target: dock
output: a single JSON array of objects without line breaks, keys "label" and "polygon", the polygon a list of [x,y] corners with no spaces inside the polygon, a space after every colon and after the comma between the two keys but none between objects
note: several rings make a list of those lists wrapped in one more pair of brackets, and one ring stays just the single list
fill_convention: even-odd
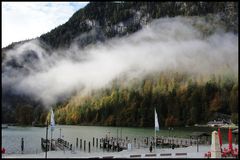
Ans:
[{"label": "dock", "polygon": [[[53,150],[51,151],[58,150],[72,150],[72,144],[71,144],[68,142],[64,140],[59,138],[57,139],[52,139],[52,146],[50,142],[50,140],[47,140],[43,138],[41,138],[41,147],[43,151],[44,151],[48,150],[46,151]],[[51,145],[52,147],[50,147]]]},{"label": "dock", "polygon": [[[117,152],[124,150],[135,148],[135,149],[146,148],[150,147],[150,145],[155,146],[155,142],[154,137],[146,137],[142,139],[138,138],[139,139],[135,138],[130,140],[126,137],[126,139],[114,138],[115,137],[108,138],[110,137],[100,138],[100,146],[101,148],[113,151],[119,151]],[[208,142],[204,141],[197,141],[197,139],[187,138],[166,137],[165,137],[157,137],[156,144],[157,147],[160,148],[172,148],[187,147],[197,145],[201,145],[208,144]]]},{"label": "dock", "polygon": [[[48,158],[84,158],[93,159],[117,158],[122,159],[127,158],[127,159],[131,158],[135,158],[139,159],[144,158],[153,158],[157,159],[162,158],[185,158],[183,159],[190,158],[207,158],[203,155],[211,149],[211,145],[201,145],[199,146],[199,150],[198,152],[196,146],[192,146],[188,147],[171,149],[172,148],[167,148],[157,149],[150,153],[148,148],[135,149],[129,150],[124,150],[120,152],[95,152],[91,153],[87,152],[84,152],[80,150],[76,150],[74,154],[70,151],[63,152],[61,151],[57,151],[51,152],[51,150],[48,154]],[[3,155],[4,157],[2,158],[42,158],[44,157],[44,153],[40,153],[36,154],[11,154]],[[223,144],[223,148],[228,147],[228,144]],[[233,147],[237,147],[239,146],[234,144]],[[227,157],[230,158],[232,157]]]},{"label": "dock", "polygon": [[[125,150],[139,149],[143,149],[145,148],[149,149],[152,144],[152,148],[154,148],[155,144],[155,142],[154,137],[149,137],[133,138],[129,139],[128,137],[124,138],[112,137],[93,137],[92,141],[76,138],[76,144],[71,144],[71,143],[59,138],[57,139],[52,139],[52,146],[49,139],[47,142],[45,138],[41,138],[41,142],[42,150],[44,151],[49,150],[47,151],[54,150],[60,150],[65,151],[69,150],[74,152],[77,150],[81,150],[84,152],[93,152],[100,149],[104,151],[113,152],[119,152]],[[183,148],[191,146],[205,145],[209,145],[207,141],[203,141],[199,138],[198,142],[196,138],[188,138],[170,137],[158,136],[156,140],[156,147],[159,148],[172,148],[170,149],[179,148]]]},{"label": "dock", "polygon": [[204,142],[197,142],[197,140],[195,139],[184,138],[168,137],[159,137],[161,138],[157,138],[157,140],[156,145],[159,146],[170,146],[179,148],[180,147],[188,147],[193,145],[197,145],[197,143],[200,144]]}]

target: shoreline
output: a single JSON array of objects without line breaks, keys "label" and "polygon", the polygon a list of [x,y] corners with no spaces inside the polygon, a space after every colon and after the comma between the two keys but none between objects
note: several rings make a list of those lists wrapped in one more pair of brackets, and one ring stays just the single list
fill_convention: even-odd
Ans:
[{"label": "shoreline", "polygon": [[[173,149],[169,148],[164,148],[158,149],[158,148],[152,152],[149,151],[149,148],[136,149],[128,150],[124,150],[120,152],[109,152],[105,151],[105,152],[101,151],[97,152],[91,152],[91,153],[79,151],[49,151],[47,154],[47,158],[108,158],[160,158],[205,158],[204,155],[211,149],[211,145],[199,145],[199,148],[197,152],[197,146],[191,146],[184,148],[177,148]],[[2,158],[45,158],[45,152],[41,152],[43,153],[33,154],[2,154]],[[223,144],[222,148],[227,148],[229,144]],[[233,144],[234,149],[236,146],[238,149],[238,145]]]},{"label": "shoreline", "polygon": [[[194,127],[213,128],[219,128],[228,129],[230,127],[232,129],[238,129],[238,125],[231,125],[215,126],[210,126],[206,124],[193,124],[195,125],[187,126],[189,125],[179,126],[173,126],[174,128],[183,127],[187,128]],[[93,126],[100,127],[123,127],[140,128],[153,128],[151,127],[129,126],[118,126],[102,125],[93,125],[87,124],[89,125],[80,124],[82,125],[78,124],[70,124],[72,125],[66,124],[59,124],[59,125],[68,126],[91,126],[95,127]],[[44,124],[28,125],[11,124],[10,124],[5,123],[1,125],[5,125],[17,127],[36,127],[43,128],[47,126]],[[170,128],[165,126],[166,127],[161,127],[164,129]],[[56,126],[58,126],[58,125],[57,123]]]}]

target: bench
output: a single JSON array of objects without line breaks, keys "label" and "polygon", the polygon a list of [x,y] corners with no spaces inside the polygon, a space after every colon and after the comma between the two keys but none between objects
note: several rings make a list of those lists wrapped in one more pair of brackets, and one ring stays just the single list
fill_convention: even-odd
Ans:
[{"label": "bench", "polygon": [[156,156],[156,154],[145,154],[145,157],[149,157]]},{"label": "bench", "polygon": [[174,155],[179,156],[184,156],[182,155],[187,156],[187,153],[177,153]]},{"label": "bench", "polygon": [[188,154],[186,153],[176,153],[176,156],[186,156]]},{"label": "bench", "polygon": [[141,157],[141,155],[130,155],[130,158],[139,157]]},{"label": "bench", "polygon": [[173,154],[169,153],[164,153],[160,154],[160,156],[171,156]]}]

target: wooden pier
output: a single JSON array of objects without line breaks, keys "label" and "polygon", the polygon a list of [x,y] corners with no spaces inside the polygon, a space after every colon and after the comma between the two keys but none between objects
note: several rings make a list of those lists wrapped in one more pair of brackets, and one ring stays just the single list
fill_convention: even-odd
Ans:
[{"label": "wooden pier", "polygon": [[[85,152],[89,152],[89,153],[97,149],[98,148],[103,150],[104,151],[119,152],[123,150],[139,149],[144,148],[150,148],[151,144],[154,149],[155,143],[154,137],[148,137],[134,138],[130,139],[127,137],[124,139],[121,138],[107,137],[102,138],[94,137],[93,136],[92,141],[87,141],[83,139],[77,138],[73,148],[73,145],[68,142],[64,140],[59,138],[57,139],[52,139],[52,145],[50,144],[50,140],[46,141],[46,139],[42,138],[41,137],[41,142],[42,150],[44,151],[48,150],[49,151],[50,146],[52,146],[51,150],[70,150],[75,153],[75,149],[81,150]],[[156,144],[157,148],[172,148],[172,149],[180,147],[186,147],[195,145],[204,144],[204,142],[203,141],[192,138],[183,138],[157,136]]]},{"label": "wooden pier", "polygon": [[107,149],[108,151],[110,150],[114,151],[118,151],[118,152],[123,150],[126,149],[127,149],[127,142],[126,144],[127,140],[126,142],[120,139],[114,138],[112,136],[111,140],[110,138],[101,138],[100,141],[100,148]]},{"label": "wooden pier", "polygon": [[56,140],[57,139],[52,139],[52,145],[51,145],[50,140],[45,141],[47,140],[43,138],[41,138],[41,146],[43,151],[47,151],[45,150],[49,151],[50,149],[50,145],[51,147],[52,146],[51,150],[72,150],[72,144],[68,143],[70,142],[64,141],[64,140],[59,138]]},{"label": "wooden pier", "polygon": [[[179,147],[186,147],[199,144],[201,143],[196,141],[198,140],[194,139],[184,138],[166,137],[158,137],[156,143],[157,146],[161,146],[165,147],[163,146]],[[153,143],[154,145],[154,142]]]},{"label": "wooden pier", "polygon": [[[136,149],[151,147],[150,146],[150,145],[155,146],[155,142],[154,137],[136,138],[129,140],[131,139],[121,139],[112,137],[110,138],[101,138],[100,141],[100,146],[101,148],[113,151],[121,151],[125,149],[137,148]],[[187,138],[166,137],[157,137],[156,144],[157,147],[164,148],[168,147],[171,148],[185,147],[202,144],[207,143],[202,141],[197,141],[197,139]]]}]

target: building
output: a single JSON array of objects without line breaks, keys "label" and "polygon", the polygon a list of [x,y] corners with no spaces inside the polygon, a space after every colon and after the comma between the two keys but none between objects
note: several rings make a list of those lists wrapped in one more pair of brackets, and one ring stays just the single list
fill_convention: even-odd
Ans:
[{"label": "building", "polygon": [[227,124],[230,124],[231,122],[223,119],[222,120],[218,120],[210,121],[207,123],[207,126],[216,127],[220,127]]}]

